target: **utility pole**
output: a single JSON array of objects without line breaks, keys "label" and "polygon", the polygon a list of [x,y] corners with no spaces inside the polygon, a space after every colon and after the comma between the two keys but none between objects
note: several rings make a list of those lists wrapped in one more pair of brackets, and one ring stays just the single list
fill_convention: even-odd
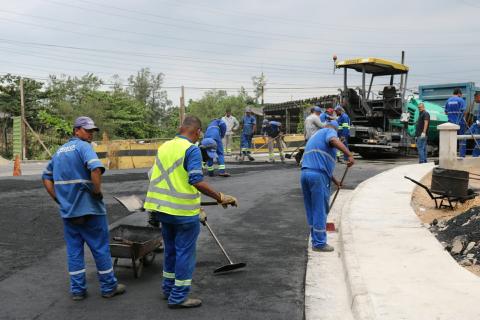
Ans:
[{"label": "utility pole", "polygon": [[261,104],[263,107],[264,103],[264,82],[263,78],[264,80],[264,75],[262,71],[261,76],[262,85],[261,88]]},{"label": "utility pole", "polygon": [[26,157],[26,137],[25,122],[26,120],[25,115],[24,94],[24,85],[23,78],[20,78],[20,85],[19,83],[20,88],[21,116],[22,122],[21,120],[21,125],[22,145],[22,153],[21,157],[23,161]]},{"label": "utility pole", "polygon": [[185,117],[185,101],[184,90],[184,86],[181,86],[181,90],[180,105],[180,124],[182,124]]}]

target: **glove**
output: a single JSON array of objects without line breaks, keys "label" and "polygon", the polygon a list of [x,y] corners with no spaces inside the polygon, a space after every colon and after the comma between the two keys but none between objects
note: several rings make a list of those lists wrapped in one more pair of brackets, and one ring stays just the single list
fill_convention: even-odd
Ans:
[{"label": "glove", "polygon": [[96,192],[91,192],[92,198],[98,201],[102,201],[103,200],[103,196],[102,192],[94,193]]},{"label": "glove", "polygon": [[226,209],[228,206],[229,205],[236,207],[237,207],[237,200],[235,197],[228,195],[226,195],[220,192],[221,199],[217,202],[220,204]]},{"label": "glove", "polygon": [[476,124],[479,125],[480,125],[480,120],[476,120]]},{"label": "glove", "polygon": [[421,134],[421,138],[425,138],[426,136],[426,135],[423,131]]},{"label": "glove", "polygon": [[200,208],[199,219],[201,224],[202,222],[203,226],[207,220],[207,216],[205,210],[202,208]]}]

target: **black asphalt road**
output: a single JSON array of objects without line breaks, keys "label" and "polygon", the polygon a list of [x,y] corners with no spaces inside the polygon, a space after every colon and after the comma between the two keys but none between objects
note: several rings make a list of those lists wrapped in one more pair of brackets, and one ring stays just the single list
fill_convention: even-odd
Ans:
[{"label": "black asphalt road", "polygon": [[[244,165],[232,169],[233,176],[227,179],[217,177],[207,180],[218,190],[239,197],[240,207],[226,210],[216,207],[207,207],[209,223],[236,262],[247,262],[247,268],[227,275],[212,275],[213,270],[227,262],[207,231],[203,229],[198,243],[197,264],[193,283],[192,296],[203,298],[204,306],[193,310],[169,310],[161,295],[161,254],[139,279],[134,279],[130,269],[118,268],[116,273],[120,282],[127,284],[128,292],[123,296],[108,300],[102,299],[99,295],[94,266],[88,253],[88,268],[89,298],[81,302],[72,302],[68,295],[68,282],[62,228],[55,206],[43,190],[38,177],[22,177],[15,179],[0,179],[0,319],[150,319],[154,318],[173,319],[302,319],[304,311],[304,281],[308,232],[305,222],[298,167],[291,165]],[[143,197],[147,184],[145,170],[133,170],[126,172],[112,172],[103,179],[110,222],[129,215],[111,196],[136,194]],[[359,161],[346,178],[345,188],[353,188],[360,182],[397,164],[393,162],[377,162]],[[337,167],[337,176],[341,176],[344,166]]]}]

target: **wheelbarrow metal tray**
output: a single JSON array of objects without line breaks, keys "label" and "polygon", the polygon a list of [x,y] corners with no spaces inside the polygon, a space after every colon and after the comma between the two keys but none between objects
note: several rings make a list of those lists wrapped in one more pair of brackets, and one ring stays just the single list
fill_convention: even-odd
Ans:
[{"label": "wheelbarrow metal tray", "polygon": [[[117,258],[131,258],[138,259],[153,251],[162,244],[162,238],[160,230],[150,227],[146,227],[126,225],[120,225],[110,230],[110,246],[111,256]],[[120,238],[124,240],[124,242],[118,242],[112,239],[115,238]],[[130,242],[132,243],[125,243]]]}]

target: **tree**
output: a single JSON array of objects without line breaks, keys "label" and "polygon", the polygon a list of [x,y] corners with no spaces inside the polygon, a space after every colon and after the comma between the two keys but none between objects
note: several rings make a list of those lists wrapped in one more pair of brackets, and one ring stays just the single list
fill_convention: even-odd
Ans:
[{"label": "tree", "polygon": [[233,115],[240,119],[242,116],[247,105],[249,99],[248,95],[240,93],[236,96],[231,95],[229,96],[225,90],[212,90],[207,92],[206,92],[202,98],[196,101],[190,100],[187,110],[188,114],[198,116],[202,122],[204,129],[212,119],[223,117],[227,108],[231,109]]},{"label": "tree", "polygon": [[264,104],[264,100],[263,98],[267,81],[266,77],[263,72],[262,72],[260,76],[256,76],[252,77],[252,81],[254,89],[255,97],[255,103],[258,104],[258,99],[261,98],[261,102],[262,106]]},{"label": "tree", "polygon": [[149,68],[142,68],[135,76],[131,75],[128,79],[129,86],[128,91],[133,97],[146,106],[148,110],[148,114],[145,120],[152,125],[165,125],[166,109],[173,103],[168,99],[166,91],[162,89],[164,75],[163,73],[153,74]]}]

